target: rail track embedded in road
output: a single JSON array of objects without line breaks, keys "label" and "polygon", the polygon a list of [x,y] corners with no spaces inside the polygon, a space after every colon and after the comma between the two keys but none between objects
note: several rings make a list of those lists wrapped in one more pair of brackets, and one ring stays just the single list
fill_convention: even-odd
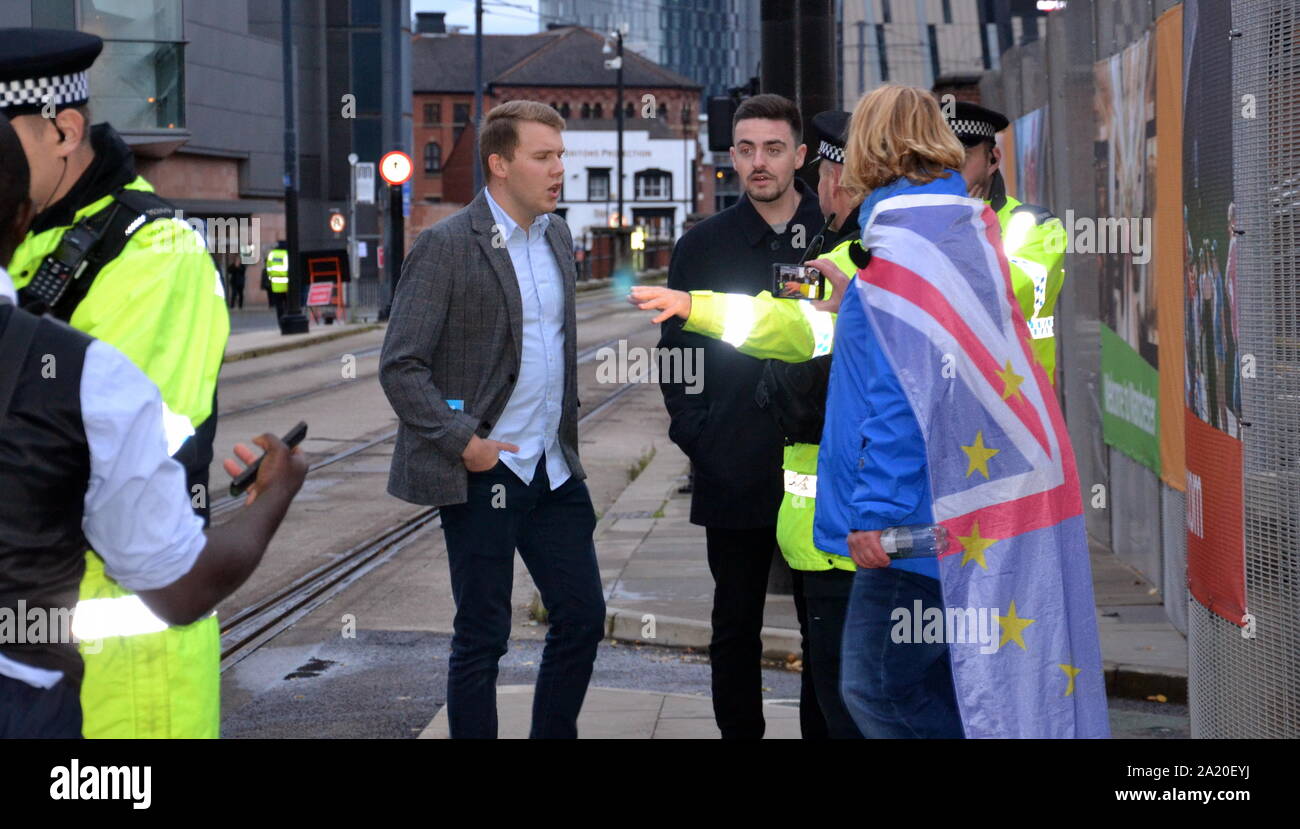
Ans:
[{"label": "rail track embedded in road", "polygon": [[[438,518],[438,508],[427,508],[377,536],[345,552],[336,559],[312,570],[252,605],[236,613],[222,623],[221,672],[225,671],[304,617],[339,594],[349,586],[391,558]],[[396,437],[394,430],[357,446],[330,456],[309,467],[310,473],[343,460]],[[630,382],[623,384],[580,418],[578,423],[583,423],[606,409],[641,383]],[[235,510],[243,498],[225,498],[212,506],[213,517]]]}]

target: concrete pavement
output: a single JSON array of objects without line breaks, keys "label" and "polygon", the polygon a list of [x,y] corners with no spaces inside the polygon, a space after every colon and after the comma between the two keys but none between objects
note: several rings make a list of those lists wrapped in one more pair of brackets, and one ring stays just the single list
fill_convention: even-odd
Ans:
[{"label": "concrete pavement", "polygon": [[[720,734],[715,723],[711,699],[703,696],[594,687],[588,691],[578,722],[578,733],[584,739],[718,739]],[[533,687],[529,685],[510,685],[497,687],[499,738],[522,739],[527,737],[530,725]],[[764,703],[763,709],[767,739],[800,739],[798,701]],[[423,739],[448,739],[447,709],[445,705],[419,736]]]},{"label": "concrete pavement", "polygon": [[[707,565],[704,528],[689,524],[690,496],[678,493],[689,464],[676,445],[664,439],[657,442],[655,457],[603,516],[596,530],[596,546],[607,598],[607,622],[610,638],[669,646],[706,648],[709,641],[713,583]],[[1187,640],[1169,622],[1154,586],[1103,547],[1093,546],[1091,560],[1102,650],[1110,695],[1144,700],[1159,695],[1172,704],[1187,702]],[[765,612],[764,651],[769,658],[782,659],[798,653],[800,639],[792,596],[769,595]]]}]

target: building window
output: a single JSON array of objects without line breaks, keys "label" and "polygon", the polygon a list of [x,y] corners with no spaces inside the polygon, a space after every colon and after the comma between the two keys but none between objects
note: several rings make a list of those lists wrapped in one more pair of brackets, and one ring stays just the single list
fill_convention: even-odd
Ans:
[{"label": "building window", "polygon": [[668,108],[666,104],[662,103],[658,105],[657,113],[657,117],[662,121],[666,121],[668,113]]},{"label": "building window", "polygon": [[662,170],[646,170],[635,174],[634,180],[635,186],[635,199],[640,200],[670,200],[672,196],[672,174]]},{"label": "building window", "polygon": [[457,143],[466,126],[470,120],[470,105],[467,103],[457,103],[453,105],[453,144]]},{"label": "building window", "polygon": [[942,0],[942,18],[944,24],[953,24],[952,15],[951,0]]},{"label": "building window", "polygon": [[892,24],[892,18],[891,5],[890,0],[881,0],[882,16],[882,22],[885,24]]},{"label": "building window", "polygon": [[580,114],[581,119],[587,119],[591,118],[591,107],[589,103],[584,102],[581,107]]},{"label": "building window", "polygon": [[598,102],[593,106],[592,111],[592,117],[596,119],[603,118],[603,105]]},{"label": "building window", "polygon": [[432,174],[440,172],[441,168],[441,147],[435,142],[427,142],[424,148],[424,167],[426,174]]},{"label": "building window", "polygon": [[625,109],[624,115],[625,119],[631,119],[635,117],[635,110],[633,105],[630,101],[625,104],[624,111]]},{"label": "building window", "polygon": [[89,87],[94,90],[94,117],[96,121],[108,121],[121,131],[181,129],[186,126],[184,91],[186,63],[181,5],[160,0],[125,0],[115,3],[79,0],[59,3],[43,2],[17,5],[31,7],[35,25],[66,24],[70,29],[74,20],[80,20],[80,30],[104,38],[103,53],[88,71]]},{"label": "building window", "polygon": [[426,103],[423,107],[424,122],[425,126],[438,126],[441,122],[441,107],[439,103]]},{"label": "building window", "polygon": [[571,108],[569,103],[565,102],[560,106],[559,110],[560,114],[563,118],[568,119],[571,115]]},{"label": "building window", "polygon": [[588,201],[607,201],[610,197],[610,168],[587,168],[588,178]]}]

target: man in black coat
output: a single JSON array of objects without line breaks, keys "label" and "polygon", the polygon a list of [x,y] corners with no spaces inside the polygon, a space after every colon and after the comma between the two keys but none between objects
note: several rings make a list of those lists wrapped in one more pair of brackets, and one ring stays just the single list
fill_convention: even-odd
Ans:
[{"label": "man in black coat", "polygon": [[[777,512],[782,498],[782,436],[771,417],[757,407],[754,397],[763,361],[744,355],[725,342],[682,331],[679,318],[663,323],[660,348],[703,348],[703,387],[692,395],[684,383],[662,382],[661,387],[671,419],[669,436],[690,458],[695,469],[690,522],[707,527],[708,561],[715,583],[710,652],[715,716],[723,738],[762,738],[765,729],[761,693],[761,632],[768,574],[776,547]],[[754,295],[771,288],[773,263],[798,263],[823,222],[816,193],[793,177],[805,158],[800,114],[792,101],[768,93],[744,100],[733,118],[732,162],[746,190],[736,204],[693,227],[675,244],[667,286],[680,291],[707,290]]]}]

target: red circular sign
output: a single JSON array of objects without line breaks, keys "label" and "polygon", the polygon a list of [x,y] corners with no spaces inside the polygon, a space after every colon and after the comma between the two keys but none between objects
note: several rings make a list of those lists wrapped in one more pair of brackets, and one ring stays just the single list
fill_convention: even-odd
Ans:
[{"label": "red circular sign", "polygon": [[413,174],[413,162],[410,156],[398,149],[387,153],[382,156],[379,163],[379,174],[387,183],[393,186],[399,186],[406,182]]}]

